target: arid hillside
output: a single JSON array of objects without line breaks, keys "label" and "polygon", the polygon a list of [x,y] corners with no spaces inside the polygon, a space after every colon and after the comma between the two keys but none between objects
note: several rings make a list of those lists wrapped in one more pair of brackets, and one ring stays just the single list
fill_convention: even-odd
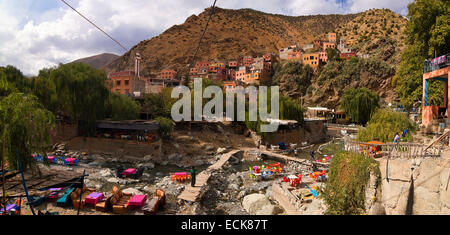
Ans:
[{"label": "arid hillside", "polygon": [[[232,10],[216,8],[215,13],[209,25],[196,60],[221,60],[234,59],[239,56],[260,56],[267,52],[277,53],[280,48],[295,44],[308,43],[320,35],[333,31],[339,27],[345,25],[359,15],[322,15],[293,17],[280,15],[269,14],[249,9]],[[160,35],[151,39],[140,42],[123,56],[115,60],[105,68],[108,72],[133,68],[135,52],[139,52],[142,57],[142,73],[146,76],[156,76],[160,69],[175,69],[182,72],[191,61],[196,49],[199,40],[210,14],[211,8],[207,8],[202,14],[190,16],[184,24],[173,26]]]},{"label": "arid hillside", "polygon": [[79,59],[72,62],[73,63],[82,63],[87,64],[94,68],[101,69],[119,57],[118,55],[108,53],[105,53],[101,54]]}]

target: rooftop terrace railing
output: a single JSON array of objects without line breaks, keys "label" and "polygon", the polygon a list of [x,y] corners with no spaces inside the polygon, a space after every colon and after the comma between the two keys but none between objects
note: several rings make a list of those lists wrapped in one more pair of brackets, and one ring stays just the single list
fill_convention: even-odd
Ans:
[{"label": "rooftop terrace railing", "polygon": [[435,58],[429,61],[430,60],[425,60],[424,67],[424,73],[435,71],[445,67],[450,66],[450,52],[449,54],[443,55]]}]

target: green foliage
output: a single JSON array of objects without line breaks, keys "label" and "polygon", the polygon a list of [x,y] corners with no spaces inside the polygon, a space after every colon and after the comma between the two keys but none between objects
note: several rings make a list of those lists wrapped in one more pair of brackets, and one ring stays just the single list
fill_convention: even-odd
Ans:
[{"label": "green foliage", "polygon": [[[72,120],[78,122],[79,133],[83,135],[90,135],[94,134],[95,130],[96,121],[105,117],[105,109],[109,95],[109,91],[105,84],[106,80],[106,75],[104,71],[98,70],[84,64],[78,63],[65,64],[67,65],[60,64],[57,68],[47,69],[40,72],[39,76],[43,79],[48,79],[49,83],[53,82],[56,93],[57,101],[57,110],[65,115],[70,116]],[[48,105],[46,96],[40,95],[43,103]],[[38,94],[46,93],[45,88],[44,90],[34,91]],[[46,89],[53,91],[53,85],[49,85]],[[53,104],[51,101],[49,109],[53,109]]]},{"label": "green foliage", "polygon": [[302,127],[304,123],[304,111],[305,111],[301,105],[300,104],[299,100],[295,100],[285,96],[280,96],[280,119],[283,120],[296,120]]},{"label": "green foliage", "polygon": [[339,61],[340,59],[340,52],[336,49],[331,48],[327,48],[326,50],[327,56],[327,60],[330,61]]},{"label": "green foliage", "polygon": [[365,189],[371,172],[376,176],[379,184],[381,176],[379,168],[379,163],[375,160],[353,152],[341,152],[336,154],[330,165],[330,169],[324,192],[324,197],[325,201],[328,206],[326,214],[331,215],[353,215],[364,214],[365,208]]},{"label": "green foliage", "polygon": [[50,141],[50,137],[49,130],[54,126],[54,117],[52,113],[42,107],[35,96],[31,95],[26,96],[21,93],[14,92],[6,96],[1,96],[0,107],[0,140],[4,146],[4,155],[9,164],[10,169],[18,169],[17,158],[17,154],[20,154],[22,166],[25,169],[35,162],[30,161],[30,156],[32,152],[39,152],[44,153],[44,149]]},{"label": "green foliage", "polygon": [[145,94],[144,99],[144,103],[142,107],[143,111],[148,112],[153,118],[158,117],[163,117],[170,118],[171,116],[171,109],[172,105],[176,102],[176,99],[172,99],[171,96],[172,88],[168,87],[162,89],[161,93],[157,94]]},{"label": "green foliage", "polygon": [[366,142],[374,140],[378,140],[384,142],[392,142],[397,132],[400,136],[405,129],[409,129],[409,134],[406,140],[411,139],[411,133],[414,133],[417,129],[416,125],[410,121],[406,114],[402,113],[394,112],[393,110],[385,108],[387,109],[378,109],[372,116],[365,129],[361,129],[358,131],[357,138],[360,141]]},{"label": "green foliage", "polygon": [[313,76],[313,69],[308,65],[304,66],[297,61],[289,61],[280,67],[282,68],[276,68],[275,72],[272,79],[273,81],[273,85],[279,85],[282,94],[294,98],[298,98],[305,95],[307,88],[311,85],[311,81]]},{"label": "green foliage", "polygon": [[11,86],[13,86],[23,93],[30,93],[31,89],[31,80],[25,77],[21,71],[13,66],[9,65],[5,67],[0,67],[0,73],[3,73],[6,78],[6,79]]},{"label": "green foliage", "polygon": [[154,120],[158,122],[160,126],[159,127],[158,131],[159,135],[163,138],[170,138],[171,134],[171,133],[173,130],[173,121],[170,119],[162,117],[158,117]]},{"label": "green foliage", "polygon": [[121,120],[135,120],[139,118],[140,108],[139,104],[129,97],[115,93],[110,93],[110,95],[107,106],[107,114],[114,120],[120,121]]},{"label": "green foliage", "polygon": [[[407,17],[409,20],[405,28],[407,47],[403,52],[401,57],[402,61],[393,80],[393,84],[403,103],[406,108],[418,107],[422,98],[422,77],[425,58],[433,58],[435,53],[438,55],[443,55],[449,53],[450,49],[450,16],[450,2],[441,0],[416,0],[408,5],[408,13]],[[437,93],[436,89],[430,89],[430,93]]]},{"label": "green foliage", "polygon": [[350,118],[354,122],[364,124],[369,120],[372,114],[379,106],[379,96],[375,93],[366,88],[358,88],[356,89],[349,89],[345,90],[344,94],[341,99],[341,107]]}]

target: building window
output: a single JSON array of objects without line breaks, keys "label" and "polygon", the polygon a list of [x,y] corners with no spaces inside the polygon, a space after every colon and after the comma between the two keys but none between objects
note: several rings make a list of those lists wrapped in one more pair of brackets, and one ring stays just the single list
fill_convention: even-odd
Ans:
[{"label": "building window", "polygon": [[129,80],[125,80],[125,85],[129,85]]},{"label": "building window", "polygon": [[116,83],[117,86],[120,86],[121,85],[121,81],[119,80],[117,80]]}]

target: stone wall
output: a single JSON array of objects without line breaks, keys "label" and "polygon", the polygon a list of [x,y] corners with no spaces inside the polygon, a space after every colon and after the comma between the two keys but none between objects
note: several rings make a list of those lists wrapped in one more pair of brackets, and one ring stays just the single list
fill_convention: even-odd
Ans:
[{"label": "stone wall", "polygon": [[[441,158],[433,158],[429,157],[425,158],[407,159],[390,159],[387,163],[387,159],[380,159],[381,183],[381,197],[376,198],[381,205],[387,215],[403,215],[407,214],[422,215],[437,215],[441,214],[450,215],[450,190],[449,186],[450,174],[450,149],[447,149]],[[386,174],[386,164],[388,163],[387,170]]]}]

